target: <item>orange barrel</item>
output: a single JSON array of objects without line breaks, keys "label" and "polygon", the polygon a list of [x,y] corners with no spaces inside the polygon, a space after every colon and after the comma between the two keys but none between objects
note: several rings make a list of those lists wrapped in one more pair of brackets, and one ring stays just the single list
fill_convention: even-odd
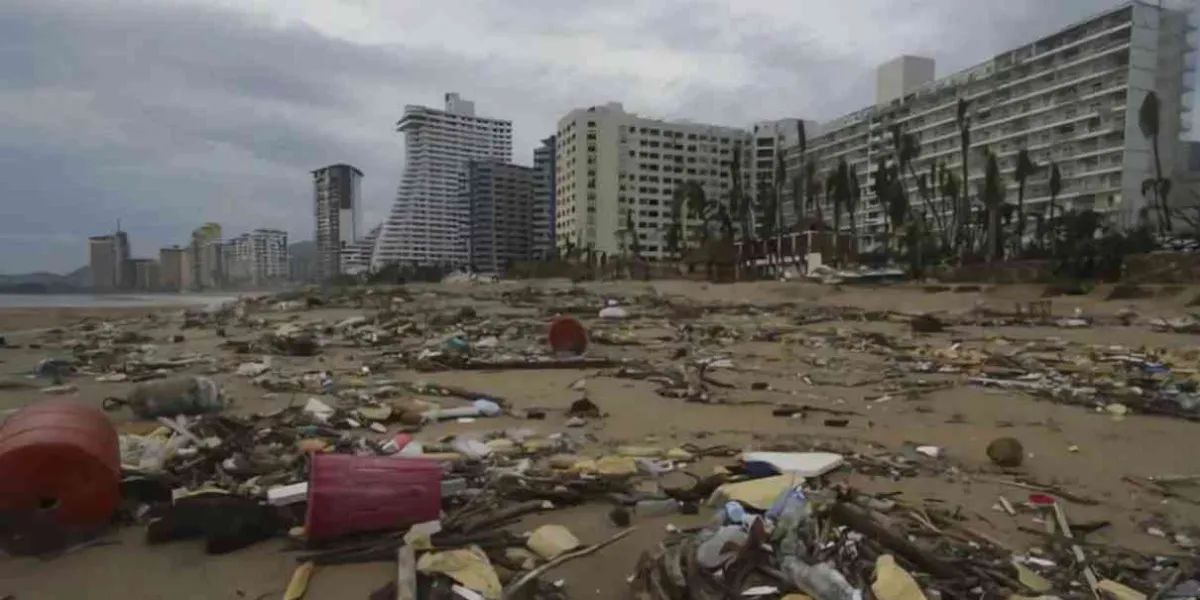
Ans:
[{"label": "orange barrel", "polygon": [[583,354],[586,350],[588,345],[588,336],[586,328],[575,318],[567,316],[556,316],[549,322],[548,341],[551,348],[557,353],[563,353],[577,355]]},{"label": "orange barrel", "polygon": [[0,426],[0,511],[42,511],[60,525],[85,527],[105,524],[119,505],[121,472],[119,442],[116,430],[101,410],[66,400],[46,400],[28,406],[11,415]]}]

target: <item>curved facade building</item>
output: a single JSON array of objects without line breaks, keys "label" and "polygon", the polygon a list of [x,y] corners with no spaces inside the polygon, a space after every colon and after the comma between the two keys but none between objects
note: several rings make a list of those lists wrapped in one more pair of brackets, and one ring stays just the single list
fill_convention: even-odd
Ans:
[{"label": "curved facade building", "polygon": [[473,159],[498,159],[508,163],[512,156],[512,121],[475,116],[474,103],[448,92],[443,110],[413,105],[406,106],[403,118],[397,123],[397,129],[405,134],[405,164],[393,208],[376,241],[371,263],[373,270],[392,262],[408,263],[465,265],[468,261],[469,208],[461,193],[467,162]]}]

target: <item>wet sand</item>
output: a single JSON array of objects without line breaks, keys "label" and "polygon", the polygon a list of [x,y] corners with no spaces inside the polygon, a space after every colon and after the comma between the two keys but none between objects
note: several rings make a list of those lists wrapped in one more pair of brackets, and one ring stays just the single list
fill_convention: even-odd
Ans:
[{"label": "wet sand", "polygon": [[83,319],[114,320],[143,317],[148,315],[162,313],[173,308],[177,311],[182,309],[177,306],[105,307],[85,308],[81,307],[26,308],[0,308],[0,335],[11,335],[25,330],[51,328],[70,324]]},{"label": "wet sand", "polygon": [[[911,449],[917,444],[940,445],[946,459],[937,475],[897,480],[848,473],[841,476],[867,491],[896,491],[912,502],[930,499],[961,507],[971,526],[1023,552],[1044,542],[1038,536],[1018,531],[1018,526],[1040,528],[1028,515],[1010,516],[993,508],[1000,495],[1019,503],[1029,492],[980,479],[988,475],[1012,479],[990,464],[983,450],[994,437],[1011,436],[1022,440],[1028,456],[1020,474],[1097,499],[1098,506],[1067,505],[1074,521],[1109,520],[1111,526],[1089,537],[1092,542],[1115,544],[1148,553],[1185,554],[1172,542],[1146,534],[1147,523],[1161,523],[1174,532],[1200,523],[1200,508],[1189,500],[1161,498],[1121,479],[1126,476],[1186,475],[1198,472],[1191,442],[1199,430],[1196,424],[1170,418],[1133,415],[1120,419],[1082,407],[1056,404],[1014,392],[960,386],[908,400],[900,396],[880,403],[875,379],[887,365],[880,355],[785,343],[747,341],[743,338],[704,348],[704,353],[729,355],[735,367],[712,372],[715,378],[732,385],[725,404],[703,405],[658,396],[652,383],[599,376],[593,371],[517,371],[418,373],[400,370],[386,374],[399,380],[441,382],[503,396],[519,407],[564,408],[579,395],[568,386],[585,375],[589,395],[609,416],[583,428],[594,440],[586,450],[594,454],[621,443],[673,447],[688,443],[756,449],[779,445],[833,445],[868,454],[895,452],[921,460]],[[29,558],[0,558],[0,597],[12,593],[18,600],[82,597],[108,599],[272,598],[281,596],[295,562],[276,541],[221,557],[206,557],[198,542],[146,547],[139,529],[129,528],[116,537],[117,545],[86,549],[46,563]],[[929,293],[919,288],[864,288],[772,283],[717,285],[680,282],[588,284],[585,289],[611,296],[654,294],[707,303],[746,303],[753,306],[852,306],[899,311],[961,313],[982,305],[1009,310],[1014,302],[1039,299],[1041,288],[1012,286],[983,292]],[[564,579],[570,598],[623,598],[638,555],[662,538],[665,525],[692,526],[710,518],[703,510],[700,515],[635,520],[637,533],[597,553],[552,570],[547,580]],[[1196,348],[1196,336],[1156,333],[1143,326],[1067,330],[1049,327],[964,327],[914,340],[939,348],[955,343],[992,344],[1057,337],[1083,343]],[[364,598],[395,575],[391,563],[318,568],[306,599]],[[1077,307],[1092,316],[1110,315],[1131,305],[1147,316],[1167,317],[1188,314],[1187,304],[1200,290],[1190,288],[1170,297],[1135,301],[1103,301],[1103,290],[1090,296],[1053,299],[1055,315],[1070,315]],[[544,522],[568,525],[585,544],[604,540],[618,530],[606,520],[607,505],[589,505],[525,518],[514,530],[527,531]],[[667,366],[674,345],[659,338],[672,332],[668,322],[639,322],[637,305],[629,306],[638,346],[594,346],[594,355],[649,359]],[[431,440],[455,432],[526,426],[544,434],[566,431],[564,414],[552,411],[544,422],[504,418],[427,426],[416,439]],[[481,314],[538,315],[538,310],[507,307],[500,302],[467,298],[484,286],[462,286],[459,300],[418,296],[413,300],[430,312],[472,305]],[[289,394],[268,395],[245,379],[226,372],[215,376],[237,398],[236,411],[253,412],[287,405]],[[819,417],[804,420],[771,416],[771,405],[783,403],[861,412],[844,429],[825,426]],[[714,312],[701,317],[696,324],[743,328],[794,325],[764,310],[761,314]],[[907,339],[914,337],[903,323],[837,321],[805,326],[803,330],[875,331]],[[25,372],[46,355],[44,350],[0,350],[5,373]],[[105,397],[123,392],[124,385],[75,379],[81,400],[97,404]],[[210,331],[188,330],[181,350],[217,353],[218,338]],[[322,368],[357,365],[356,349],[339,349],[324,356]],[[40,399],[35,392],[0,390],[0,410]],[[349,309],[306,311],[303,317],[335,319],[368,311]],[[703,476],[722,461],[702,460],[687,470]],[[158,340],[179,332],[178,323],[149,330]],[[585,319],[595,331],[624,329]],[[281,359],[278,363],[300,367],[307,359]],[[1200,492],[1181,491],[1200,501]],[[113,312],[105,318],[132,317]]]}]

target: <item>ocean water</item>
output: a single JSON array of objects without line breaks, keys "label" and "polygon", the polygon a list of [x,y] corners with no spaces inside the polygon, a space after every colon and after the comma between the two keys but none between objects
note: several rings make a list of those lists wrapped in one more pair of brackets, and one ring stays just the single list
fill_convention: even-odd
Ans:
[{"label": "ocean water", "polygon": [[213,306],[237,299],[236,295],[180,294],[153,294],[143,295],[107,294],[101,295],[79,294],[0,294],[0,309],[9,308],[101,308],[173,305],[186,306]]}]

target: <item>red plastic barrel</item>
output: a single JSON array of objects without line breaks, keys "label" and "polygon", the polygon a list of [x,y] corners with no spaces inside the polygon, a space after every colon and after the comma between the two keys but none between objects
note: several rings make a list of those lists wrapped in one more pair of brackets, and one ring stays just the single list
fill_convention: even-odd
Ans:
[{"label": "red plastic barrel", "polygon": [[586,328],[576,319],[568,316],[556,316],[549,322],[548,343],[555,352],[579,355],[586,351],[588,344],[588,336]]},{"label": "red plastic barrel", "polygon": [[105,524],[109,520],[120,502],[120,456],[118,435],[106,416],[100,410],[65,400],[45,400],[19,410],[0,425],[0,510],[39,511],[52,515],[54,521],[61,525],[85,527]]},{"label": "red plastic barrel", "polygon": [[306,528],[309,540],[328,539],[355,533],[396,529],[439,518],[441,509],[441,465],[434,460],[385,457],[363,457],[340,454],[316,454],[311,456],[307,499]]}]

